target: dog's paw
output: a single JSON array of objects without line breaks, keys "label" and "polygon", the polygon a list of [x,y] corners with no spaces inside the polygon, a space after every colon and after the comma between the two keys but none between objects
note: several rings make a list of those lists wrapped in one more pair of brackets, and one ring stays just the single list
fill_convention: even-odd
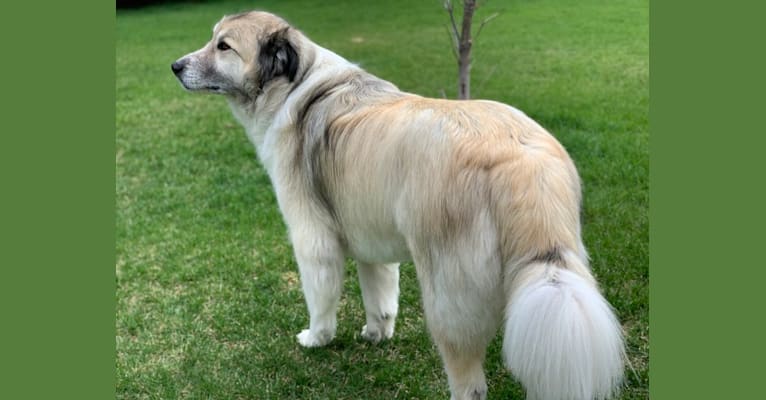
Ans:
[{"label": "dog's paw", "polygon": [[393,327],[383,327],[379,326],[376,328],[368,328],[368,325],[364,325],[361,332],[361,337],[366,340],[376,344],[385,339],[390,339],[393,335]]},{"label": "dog's paw", "polygon": [[332,335],[328,334],[313,335],[308,328],[296,335],[296,337],[300,345],[307,348],[324,346],[332,340]]},{"label": "dog's paw", "polygon": [[368,325],[364,325],[361,332],[361,336],[363,339],[373,343],[378,343],[382,340],[382,336],[379,330],[368,329]]}]

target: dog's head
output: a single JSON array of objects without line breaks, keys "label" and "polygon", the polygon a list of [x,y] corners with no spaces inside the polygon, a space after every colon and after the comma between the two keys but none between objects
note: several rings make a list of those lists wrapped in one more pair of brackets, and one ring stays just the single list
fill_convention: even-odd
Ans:
[{"label": "dog's head", "polygon": [[201,91],[222,94],[245,101],[252,101],[270,84],[281,81],[289,83],[295,79],[299,66],[297,32],[282,19],[272,14],[254,11],[225,17],[214,26],[212,39],[202,48],[184,56],[171,65],[172,70],[185,89],[192,91]]}]

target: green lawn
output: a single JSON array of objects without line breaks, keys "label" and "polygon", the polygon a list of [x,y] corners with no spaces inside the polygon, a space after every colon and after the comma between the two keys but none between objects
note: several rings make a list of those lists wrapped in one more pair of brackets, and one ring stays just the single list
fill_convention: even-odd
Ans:
[{"label": "green lawn", "polygon": [[[222,15],[257,7],[279,13],[318,42],[404,89],[421,95],[455,97],[456,68],[445,26],[447,18],[438,1],[282,1],[272,0],[169,5],[117,12],[116,73],[117,307],[116,311],[117,397],[123,399],[287,399],[448,399],[447,379],[425,327],[414,269],[410,264],[402,267],[400,310],[394,339],[374,346],[357,337],[365,318],[355,271],[350,263],[340,312],[337,338],[329,347],[309,350],[300,347],[293,336],[307,325],[307,315],[289,242],[267,177],[242,129],[237,125],[222,98],[184,93],[170,71],[170,62],[208,41],[212,26]],[[648,399],[648,150],[649,0],[492,0],[479,10],[476,21],[498,10],[500,16],[487,25],[475,45],[472,96],[503,101],[522,109],[554,133],[570,152],[584,180],[584,233],[595,273],[627,332],[628,352],[634,371],[628,370],[623,399]],[[500,334],[491,346],[486,365],[491,399],[523,399],[523,393],[502,365]]]}]

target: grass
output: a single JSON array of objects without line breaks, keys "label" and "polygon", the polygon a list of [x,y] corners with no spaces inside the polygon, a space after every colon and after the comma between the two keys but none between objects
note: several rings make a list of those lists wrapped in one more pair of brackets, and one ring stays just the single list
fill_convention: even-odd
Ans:
[{"label": "grass", "polygon": [[[439,357],[425,328],[413,266],[402,267],[400,310],[394,340],[374,346],[357,337],[365,318],[354,267],[349,263],[336,340],[326,349],[300,349],[293,336],[307,325],[307,315],[289,242],[268,179],[245,136],[221,98],[184,93],[170,72],[170,62],[208,41],[213,23],[224,14],[252,8],[266,9],[282,15],[320,43],[406,90],[425,95],[455,97],[456,68],[446,31],[446,16],[438,1],[273,1],[162,5],[117,13],[116,64],[117,265],[116,390],[119,399],[390,399],[448,399],[449,393]],[[496,11],[501,15],[486,26],[475,46],[472,97],[500,100],[520,108],[551,130],[570,151],[584,180],[583,230],[594,272],[627,331],[628,352],[634,371],[629,371],[622,399],[648,399],[648,0],[527,0],[509,2],[491,1],[478,11],[477,20]],[[486,367],[491,399],[523,399],[523,392],[502,365],[499,335],[490,348]]]}]

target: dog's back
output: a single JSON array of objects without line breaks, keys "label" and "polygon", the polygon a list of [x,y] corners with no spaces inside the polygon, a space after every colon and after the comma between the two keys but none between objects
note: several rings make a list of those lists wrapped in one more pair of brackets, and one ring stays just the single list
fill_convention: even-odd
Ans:
[{"label": "dog's back", "polygon": [[[520,257],[548,252],[555,247],[579,249],[579,218],[580,186],[575,167],[564,149],[550,134],[520,111],[503,104],[487,101],[458,101],[429,99],[409,94],[377,102],[359,98],[361,106],[327,123],[327,128],[322,130],[324,147],[318,151],[315,162],[343,230],[365,230],[379,225],[381,231],[398,232],[406,237],[427,234],[436,241],[440,233],[448,235],[470,225],[479,213],[488,213],[494,222],[502,261],[512,262]],[[348,240],[353,241],[361,235],[349,234]]]}]

